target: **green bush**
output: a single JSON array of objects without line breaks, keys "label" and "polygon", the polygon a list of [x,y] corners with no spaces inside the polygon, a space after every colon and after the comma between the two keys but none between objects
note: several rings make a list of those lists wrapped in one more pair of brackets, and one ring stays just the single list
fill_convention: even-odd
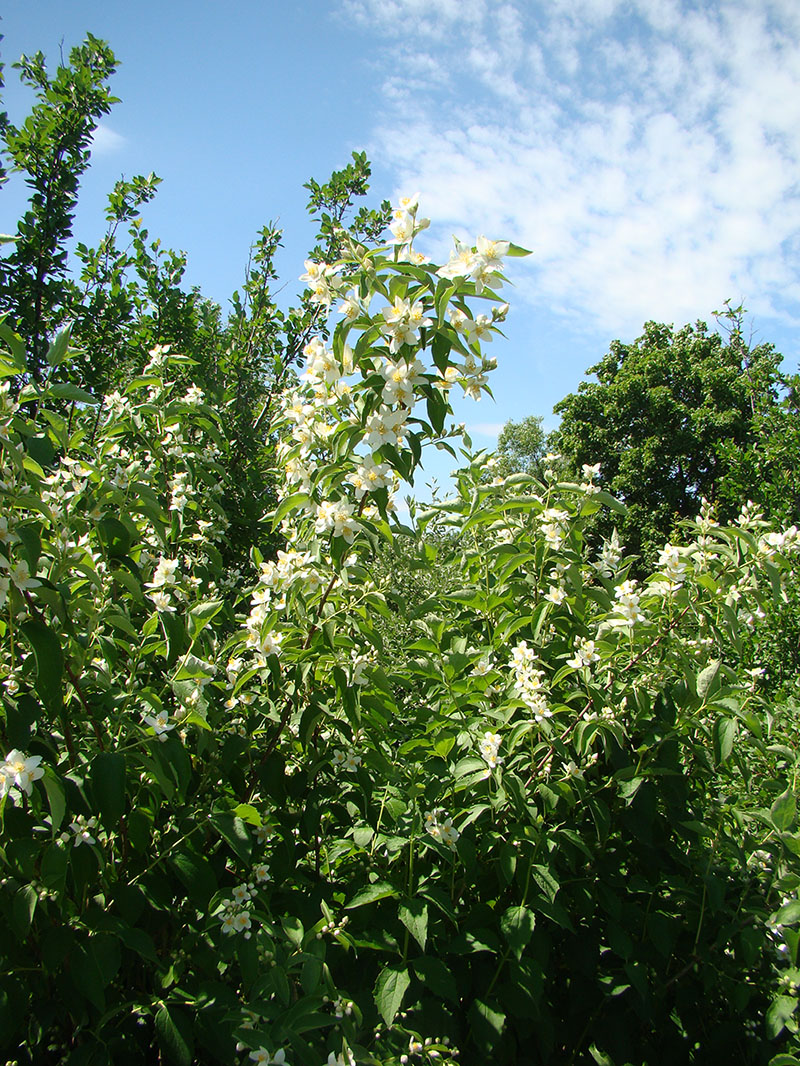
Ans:
[{"label": "green bush", "polygon": [[[390,245],[345,244],[336,263],[309,260],[304,278],[323,321],[335,303],[341,315],[327,342],[312,336],[305,347],[306,370],[273,409],[284,480],[272,520],[287,548],[267,555],[254,542],[247,574],[229,570],[222,553],[227,521],[219,480],[230,447],[218,413],[196,386],[181,383],[187,356],[155,347],[141,375],[100,403],[62,378],[72,358],[66,335],[54,339],[38,382],[26,376],[25,341],[4,325],[2,432],[2,787],[0,1040],[19,1063],[270,1062],[448,1062],[615,1063],[793,1061],[798,947],[796,753],[790,717],[765,698],[742,655],[760,616],[791,587],[799,537],[744,513],[738,526],[720,527],[707,508],[687,528],[687,546],[663,550],[656,573],[639,584],[627,578],[629,560],[586,553],[583,527],[600,509],[620,506],[596,483],[541,485],[528,475],[487,479],[485,456],[460,471],[455,492],[404,527],[391,516],[394,483],[415,476],[425,446],[451,447],[449,388],[480,392],[489,368],[480,340],[506,311],[493,303],[505,256],[522,250],[482,238],[437,270],[411,243],[425,224],[413,203],[398,206]],[[462,580],[414,606],[413,627],[393,626],[390,655],[376,619],[393,619],[401,600],[373,581],[381,544]]]}]

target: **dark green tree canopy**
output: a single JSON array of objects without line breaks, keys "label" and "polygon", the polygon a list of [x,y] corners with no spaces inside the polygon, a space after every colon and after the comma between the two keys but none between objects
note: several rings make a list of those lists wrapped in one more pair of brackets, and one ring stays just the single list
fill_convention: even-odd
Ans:
[{"label": "dark green tree canopy", "polygon": [[703,496],[720,504],[726,512],[739,508],[722,490],[737,452],[747,449],[765,412],[774,409],[779,402],[780,356],[769,343],[748,349],[736,327],[725,338],[701,322],[676,330],[671,326],[648,321],[643,335],[630,345],[614,340],[607,355],[589,370],[598,380],[584,382],[553,409],[563,420],[551,442],[573,468],[600,462],[602,483],[627,504],[629,512],[619,528],[631,550],[650,555],[665,542],[678,519],[696,514]]}]

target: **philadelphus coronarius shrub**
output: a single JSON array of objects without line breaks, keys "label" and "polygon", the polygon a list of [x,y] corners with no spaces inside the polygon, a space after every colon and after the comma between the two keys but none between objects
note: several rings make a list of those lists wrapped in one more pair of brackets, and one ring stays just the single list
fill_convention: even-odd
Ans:
[{"label": "philadelphus coronarius shrub", "polygon": [[[342,263],[307,262],[304,279],[330,328],[307,343],[304,367],[274,409],[284,490],[271,522],[285,540],[274,559],[252,545],[252,570],[242,575],[222,568],[226,520],[219,480],[227,445],[210,398],[174,379],[192,355],[155,348],[143,375],[99,404],[72,385],[29,382],[17,393],[7,384],[25,380],[25,342],[3,325],[0,550],[2,675],[0,1039],[10,1062],[75,1064],[188,1063],[557,1063],[794,1062],[800,876],[795,808],[796,736],[792,710],[771,705],[752,647],[766,605],[796,579],[797,530],[775,531],[748,505],[736,526],[721,529],[707,503],[649,577],[636,579],[618,538],[597,545],[587,533],[599,508],[619,509],[590,465],[578,483],[493,477],[490,456],[468,456],[452,493],[404,526],[393,515],[398,483],[413,479],[427,445],[454,449],[450,390],[481,396],[494,363],[485,353],[508,309],[500,299],[505,257],[523,250],[481,237],[437,268],[414,245],[425,223],[413,198],[397,207],[389,245],[353,248]],[[388,543],[409,563],[459,575],[434,600],[405,602],[378,561]],[[380,632],[400,617],[413,638],[388,660]],[[53,366],[69,363],[68,337],[57,337],[48,356]]]}]

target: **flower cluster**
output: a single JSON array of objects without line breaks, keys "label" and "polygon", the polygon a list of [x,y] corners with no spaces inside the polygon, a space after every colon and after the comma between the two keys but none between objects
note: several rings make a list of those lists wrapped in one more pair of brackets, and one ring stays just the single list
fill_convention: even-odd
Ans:
[{"label": "flower cluster", "polygon": [[547,704],[544,682],[544,671],[535,667],[537,658],[535,653],[523,639],[513,650],[509,665],[514,670],[514,692],[531,710],[536,723],[540,723],[553,716]]},{"label": "flower cluster", "polygon": [[503,760],[498,753],[503,738],[487,729],[479,743],[479,749],[481,756],[487,764],[490,770],[497,768]]},{"label": "flower cluster", "polygon": [[250,939],[252,924],[251,915],[248,906],[254,895],[255,884],[249,881],[234,888],[232,894],[233,899],[222,899],[221,904],[222,912],[218,915],[222,928],[222,932],[226,935],[231,936],[237,933],[242,933],[245,939]]},{"label": "flower cluster", "polygon": [[622,551],[617,530],[614,529],[610,538],[604,539],[597,559],[591,564],[594,569],[601,577],[612,578],[620,566]]},{"label": "flower cluster", "polygon": [[507,255],[510,247],[509,242],[489,240],[483,236],[478,236],[475,249],[457,240],[454,249],[447,264],[436,271],[439,276],[447,279],[464,278],[474,282],[476,294],[481,294],[485,287],[496,289],[502,286],[503,257]]},{"label": "flower cluster", "polygon": [[92,845],[97,842],[96,837],[92,833],[95,829],[97,825],[97,819],[93,816],[87,819],[84,815],[80,814],[69,824],[73,835],[70,839],[69,833],[63,832],[58,839],[67,844],[71,838],[75,847],[82,845],[80,844]]},{"label": "flower cluster", "polygon": [[574,669],[581,669],[590,666],[599,661],[600,657],[595,648],[595,644],[594,640],[581,637],[575,637],[575,652],[573,656],[567,660],[567,664]]},{"label": "flower cluster", "polygon": [[638,622],[644,621],[646,616],[639,606],[641,597],[635,580],[626,580],[615,588],[616,610],[617,614],[621,616],[622,624],[631,628]]},{"label": "flower cluster", "polygon": [[337,769],[343,769],[348,772],[354,773],[362,763],[361,756],[356,753],[353,749],[348,749],[347,752],[340,750],[335,750],[332,759],[332,765]]},{"label": "flower cluster", "polygon": [[436,840],[453,850],[460,836],[459,832],[452,823],[452,819],[443,808],[437,808],[433,810],[425,812],[425,827],[427,832]]}]

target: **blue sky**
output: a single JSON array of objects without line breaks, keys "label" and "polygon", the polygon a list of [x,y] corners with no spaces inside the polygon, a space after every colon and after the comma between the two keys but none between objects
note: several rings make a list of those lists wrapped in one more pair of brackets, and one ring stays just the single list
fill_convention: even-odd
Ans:
[{"label": "blue sky", "polygon": [[[451,235],[511,239],[534,250],[531,259],[512,261],[508,340],[496,340],[495,402],[459,407],[477,445],[489,447],[504,420],[549,412],[617,338],[632,341],[648,318],[680,324],[710,317],[728,296],[748,306],[757,338],[775,342],[790,369],[797,368],[800,323],[800,5],[794,0],[732,0],[686,3],[676,0],[331,0],[327,3],[240,0],[232,9],[202,0],[128,4],[110,0],[5,0],[0,51],[6,66],[5,105],[13,121],[23,118],[27,104],[10,64],[23,52],[42,50],[52,65],[89,31],[109,41],[122,64],[111,86],[121,100],[100,128],[75,232],[90,243],[102,236],[103,198],[118,176],[154,171],[165,180],[144,215],[151,234],[189,254],[188,280],[223,305],[242,277],[249,246],[261,224],[278,217],[287,234],[279,265],[291,294],[314,233],[305,216],[303,182],[346,164],[353,149],[366,150],[372,162],[375,199],[420,192],[422,211],[434,221],[420,248],[445,260]],[[20,203],[19,189],[6,188],[0,197],[0,230],[12,228]],[[446,459],[430,468],[441,476],[452,463]]]}]

